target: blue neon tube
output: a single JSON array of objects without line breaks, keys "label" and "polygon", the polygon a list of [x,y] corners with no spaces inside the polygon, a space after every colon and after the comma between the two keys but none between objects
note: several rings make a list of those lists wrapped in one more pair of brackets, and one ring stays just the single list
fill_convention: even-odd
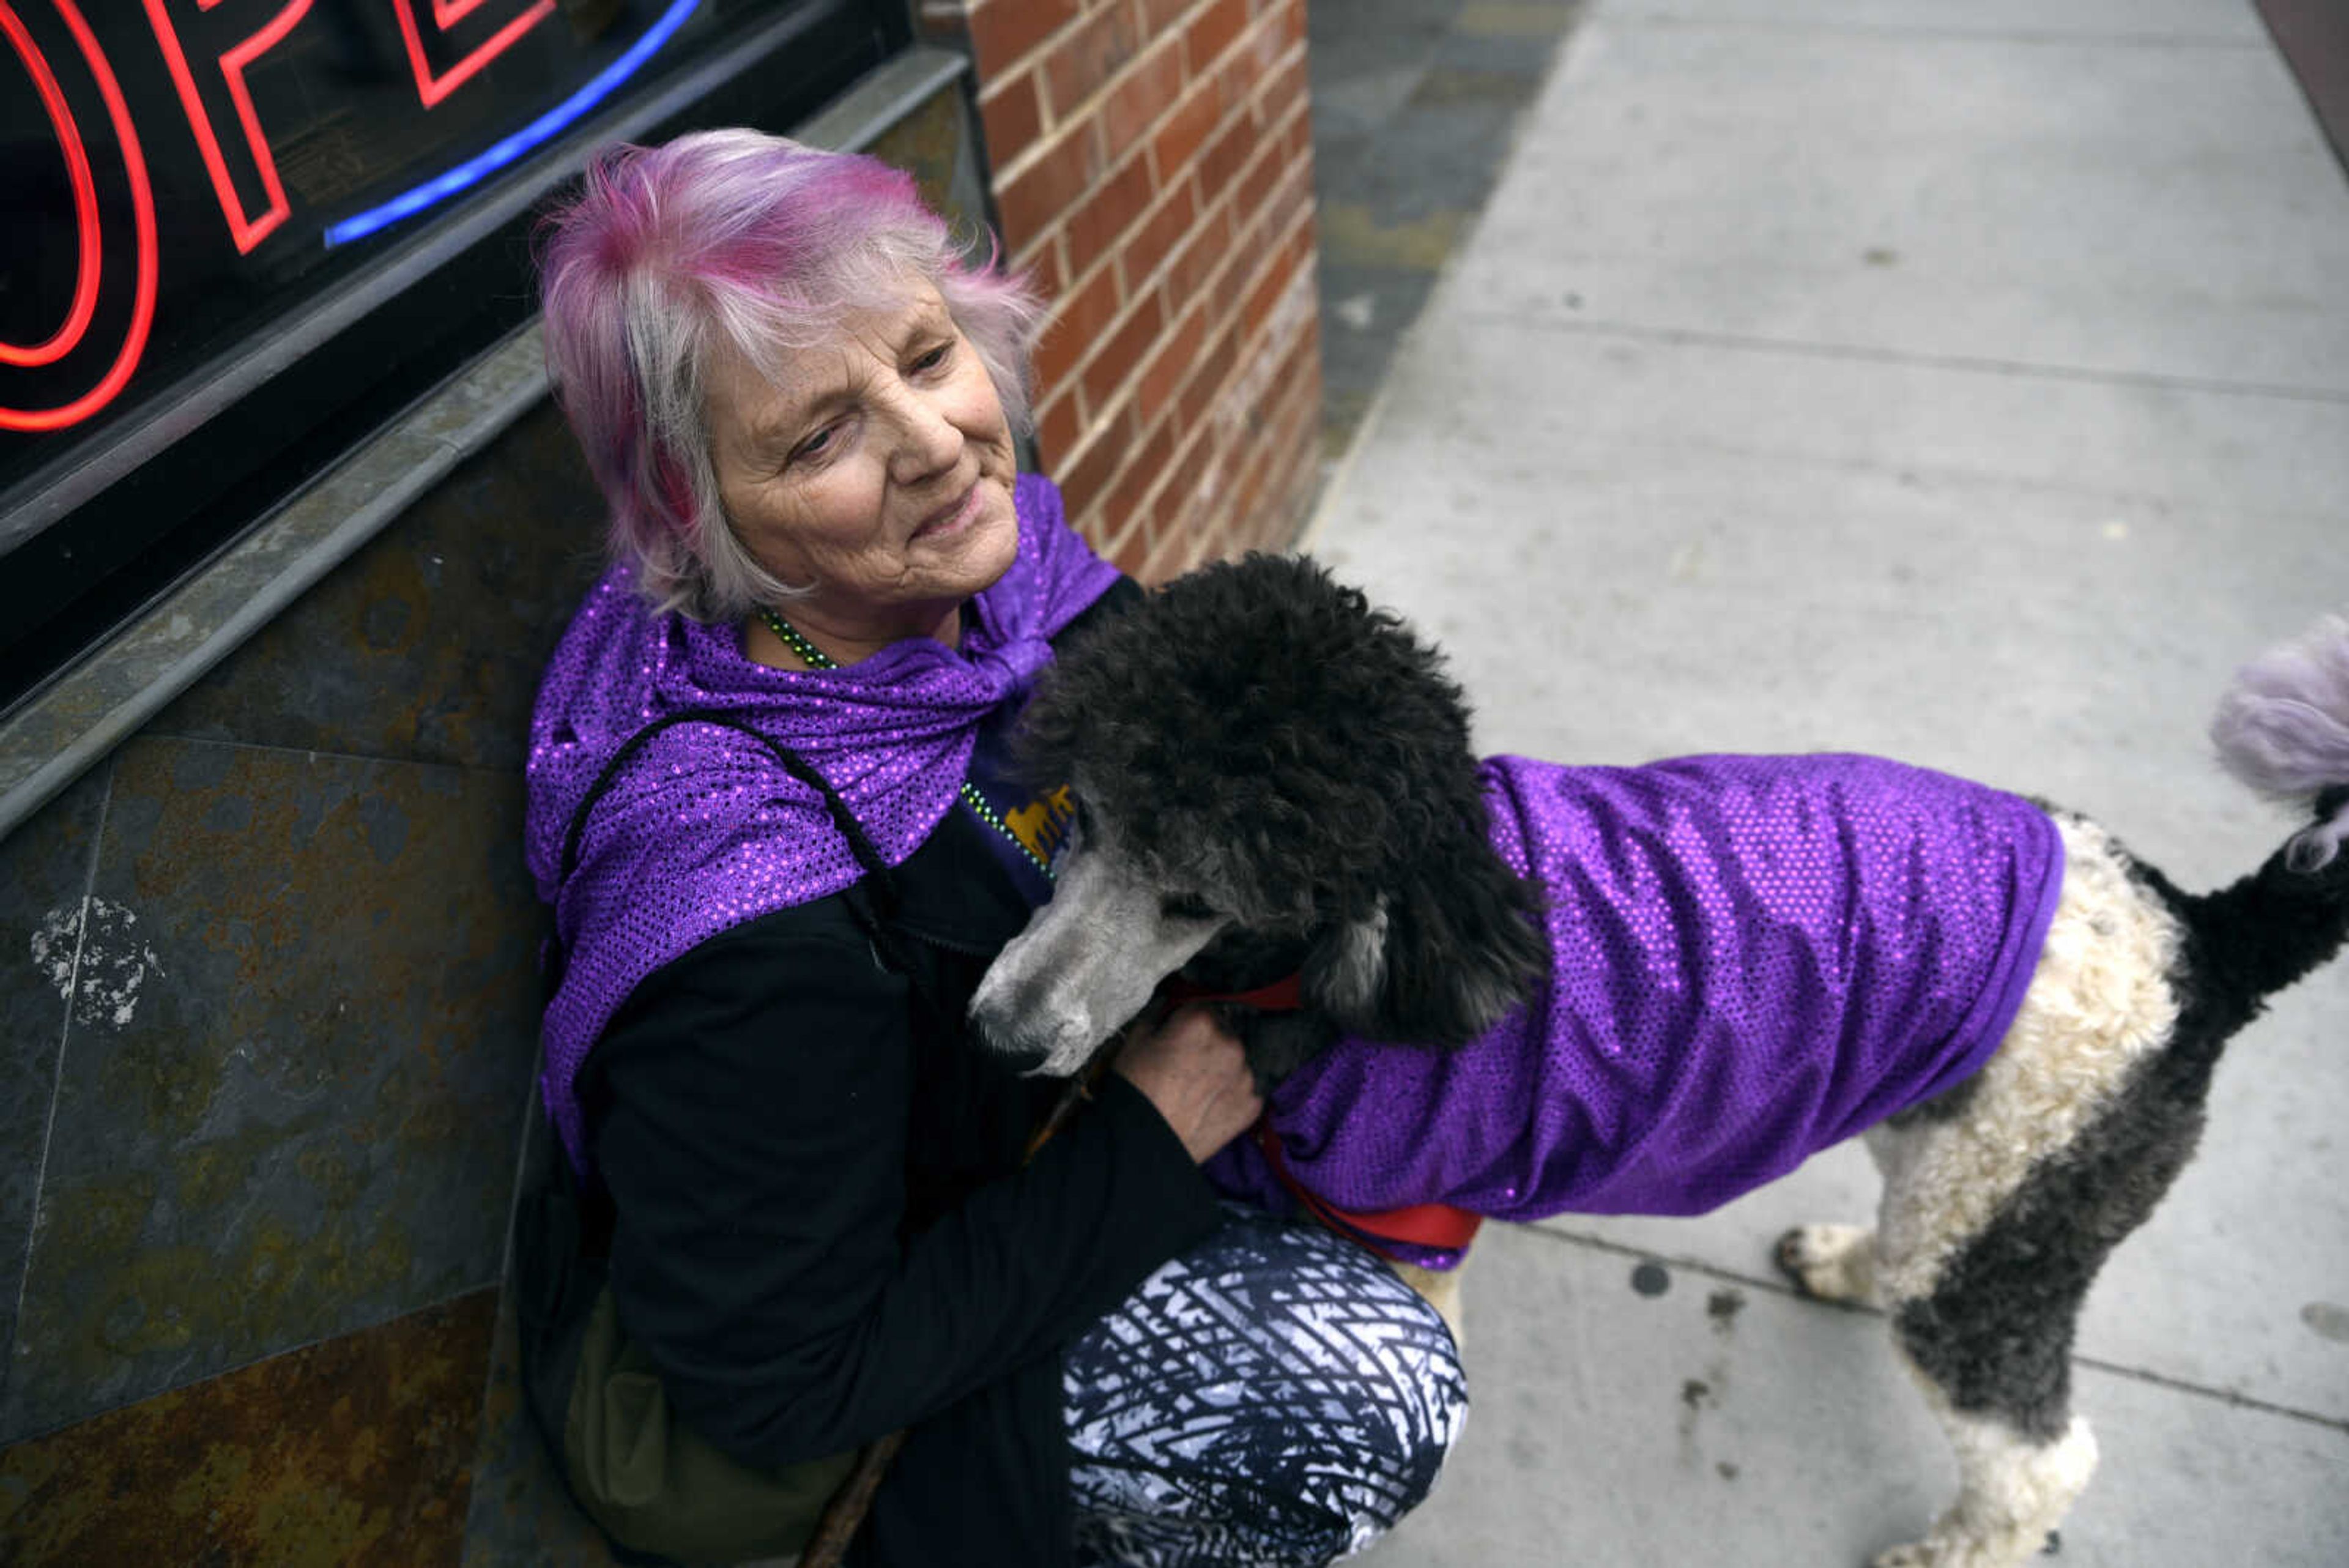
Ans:
[{"label": "blue neon tube", "polygon": [[563,102],[478,154],[390,200],[336,223],[325,230],[324,244],[330,248],[366,237],[472,185],[551,139],[588,111],[627,79],[683,26],[700,0],[674,0],[668,9],[629,48]]}]

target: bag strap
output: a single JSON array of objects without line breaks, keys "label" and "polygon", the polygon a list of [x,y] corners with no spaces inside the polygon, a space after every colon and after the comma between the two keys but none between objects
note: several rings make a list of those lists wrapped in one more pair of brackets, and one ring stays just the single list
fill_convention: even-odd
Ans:
[{"label": "bag strap", "polygon": [[856,818],[834,788],[793,749],[727,710],[704,707],[677,711],[652,721],[629,737],[606,763],[577,806],[568,825],[556,878],[557,892],[576,868],[585,826],[593,808],[608,791],[622,770],[655,738],[675,725],[688,722],[708,722],[734,730],[759,742],[794,778],[818,792],[861,867],[888,887],[894,906],[894,885],[890,873]]},{"label": "bag strap", "polygon": [[[658,735],[678,723],[705,722],[730,728],[754,740],[793,778],[817,792],[864,875],[843,891],[843,903],[866,936],[882,965],[907,981],[919,1002],[939,1022],[948,1018],[892,922],[901,903],[895,877],[838,791],[794,749],[727,710],[704,707],[677,711],[652,721],[629,737],[607,761],[571,815],[555,877],[555,898],[576,868],[585,832],[592,810],[608,792],[621,773]],[[559,984],[568,957],[558,935],[549,936],[543,967],[549,997]]]}]

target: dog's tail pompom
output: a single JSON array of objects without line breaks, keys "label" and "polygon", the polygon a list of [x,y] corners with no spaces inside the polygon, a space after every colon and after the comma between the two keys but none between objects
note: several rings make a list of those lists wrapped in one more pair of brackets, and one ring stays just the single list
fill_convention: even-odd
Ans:
[{"label": "dog's tail pompom", "polygon": [[2211,735],[2226,770],[2256,791],[2315,813],[2316,819],[2287,845],[2287,860],[2294,870],[2313,871],[2330,864],[2349,844],[2349,618],[2329,615],[2303,637],[2270,651],[2240,670],[2212,722]]}]

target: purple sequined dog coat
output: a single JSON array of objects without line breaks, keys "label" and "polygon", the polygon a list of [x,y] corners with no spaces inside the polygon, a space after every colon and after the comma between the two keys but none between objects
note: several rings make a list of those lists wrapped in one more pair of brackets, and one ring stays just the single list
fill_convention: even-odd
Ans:
[{"label": "purple sequined dog coat", "polygon": [[[1540,888],[1553,966],[1531,1002],[1460,1051],[1343,1040],[1278,1085],[1267,1110],[1293,1176],[1340,1210],[1371,1212],[1434,1202],[1519,1221],[1563,1212],[1690,1214],[1709,1210],[1790,1170],[1810,1154],[1960,1083],[1983,1063],[2013,1021],[2043,944],[2063,878],[2062,846],[2051,819],[2022,797],[1879,758],[1827,754],[1778,757],[1700,756],[1633,768],[1571,767],[1500,756],[1484,768],[1495,849]],[[1245,1140],[1217,1158],[1211,1172],[1226,1189],[1286,1203],[1259,1151]],[[1413,1258],[1444,1267],[1457,1256],[1420,1251]]]}]

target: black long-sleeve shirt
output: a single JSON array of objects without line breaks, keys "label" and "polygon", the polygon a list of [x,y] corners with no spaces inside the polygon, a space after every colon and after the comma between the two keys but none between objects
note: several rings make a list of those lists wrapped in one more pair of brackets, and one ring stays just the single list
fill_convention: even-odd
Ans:
[{"label": "black long-sleeve shirt", "polygon": [[641,983],[596,1045],[579,1083],[593,1159],[613,1207],[609,1277],[623,1326],[659,1368],[674,1411],[714,1444],[753,1465],[779,1465],[843,1450],[899,1427],[912,1427],[859,1546],[867,1563],[1038,1568],[1068,1561],[1069,1494],[1057,1349],[1216,1225],[1215,1199],[1174,1132],[1139,1091],[1112,1074],[1085,1108],[1023,1169],[1022,1151],[1061,1085],[1023,1077],[967,1037],[959,1024],[984,966],[1029,914],[972,813],[958,805],[896,873],[904,902],[895,922],[939,1005],[935,1015],[917,1003],[910,980],[884,965],[838,896],[763,917],[708,940]]}]

